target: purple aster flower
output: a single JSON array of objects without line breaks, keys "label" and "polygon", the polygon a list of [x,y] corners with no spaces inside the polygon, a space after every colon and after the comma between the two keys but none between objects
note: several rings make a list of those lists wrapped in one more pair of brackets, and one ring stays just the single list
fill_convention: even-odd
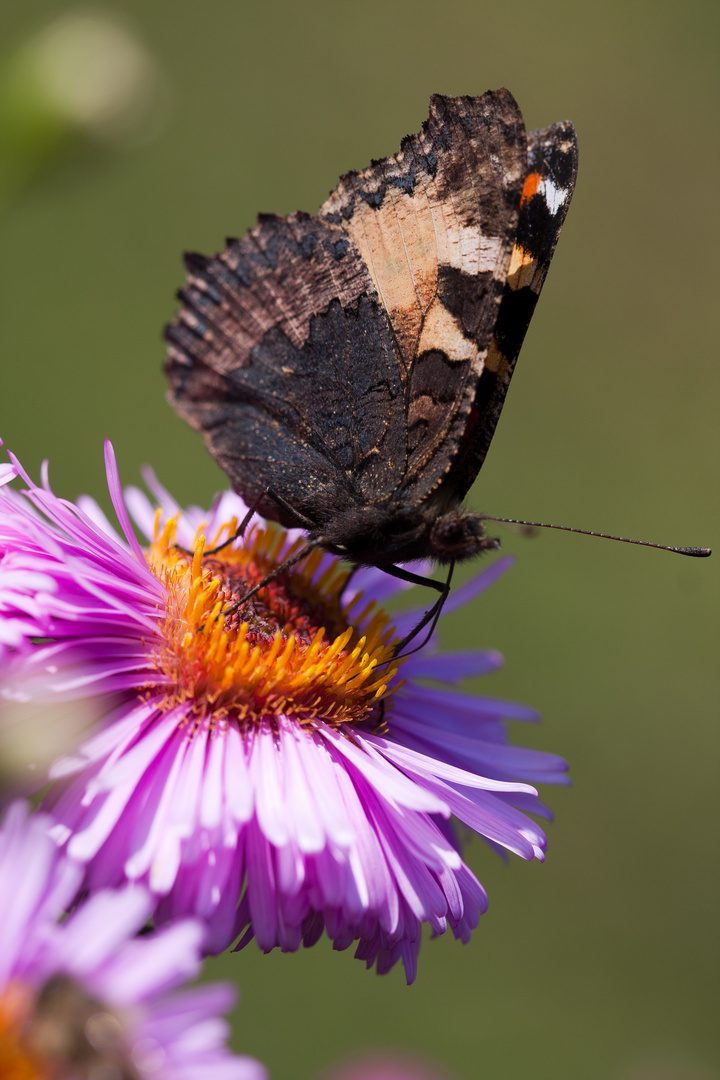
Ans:
[{"label": "purple aster flower", "polygon": [[145,888],[128,886],[118,891],[99,891],[60,924],[58,920],[75,894],[83,869],[63,856],[50,837],[45,815],[28,816],[27,806],[18,802],[11,806],[0,829],[0,1076],[9,1080],[91,1080],[102,1076],[126,1080],[266,1080],[266,1071],[257,1061],[232,1055],[225,1046],[228,1027],[217,1015],[231,1007],[235,996],[231,987],[217,983],[174,994],[167,992],[198,973],[203,925],[188,919],[146,938],[132,940],[152,912],[153,900]]},{"label": "purple aster flower", "polygon": [[[117,533],[87,497],[74,505],[33,484],[13,459],[28,489],[0,491],[0,629],[7,651],[0,685],[6,698],[40,703],[76,701],[96,717],[97,731],[75,754],[56,761],[50,772],[55,785],[45,803],[57,822],[53,835],[84,868],[83,887],[92,891],[129,881],[145,885],[157,898],[156,922],[197,915],[207,923],[206,949],[211,953],[254,938],[264,951],[311,945],[326,931],[338,950],[357,942],[356,955],[384,973],[402,958],[409,982],[415,977],[422,923],[467,941],[487,903],[485,892],[463,860],[451,816],[473,829],[495,849],[543,859],[545,834],[524,811],[545,814],[533,783],[565,783],[565,765],[558,757],[508,744],[505,721],[537,719],[527,707],[423,685],[418,678],[448,683],[496,669],[501,659],[492,651],[440,653],[432,643],[403,662],[401,683],[391,645],[413,625],[418,613],[406,611],[392,622],[379,604],[403,585],[374,569],[359,570],[343,595],[347,574],[334,558],[318,551],[281,575],[232,616],[228,607],[303,542],[300,534],[254,520],[244,538],[205,558],[204,547],[231,537],[246,508],[236,495],[226,492],[209,512],[182,510],[151,476],[145,477],[158,505],[132,487],[123,495],[110,448],[106,454],[110,496],[122,531]],[[509,564],[505,558],[453,593],[446,612],[480,594]],[[132,530],[129,511],[147,540],[142,546]]]}]

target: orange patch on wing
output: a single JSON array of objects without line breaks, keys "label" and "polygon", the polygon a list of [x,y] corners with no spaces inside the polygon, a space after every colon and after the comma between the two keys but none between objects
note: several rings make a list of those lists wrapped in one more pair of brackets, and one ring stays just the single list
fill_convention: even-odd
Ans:
[{"label": "orange patch on wing", "polygon": [[497,340],[493,336],[484,365],[484,368],[494,373],[497,373],[508,366],[509,361],[497,344]]},{"label": "orange patch on wing", "polygon": [[527,286],[538,293],[542,282],[538,276],[538,263],[533,255],[520,245],[516,244],[513,249],[509,269],[507,283],[514,291]]},{"label": "orange patch on wing", "polygon": [[521,197],[520,205],[522,206],[530,200],[538,191],[542,180],[541,174],[535,171],[528,174],[525,180]]}]

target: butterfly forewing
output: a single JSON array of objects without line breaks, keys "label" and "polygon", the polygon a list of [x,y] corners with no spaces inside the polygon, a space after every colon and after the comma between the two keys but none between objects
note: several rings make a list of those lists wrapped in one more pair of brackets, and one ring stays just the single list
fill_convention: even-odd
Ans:
[{"label": "butterfly forewing", "polygon": [[519,200],[526,169],[526,135],[519,108],[508,91],[495,91],[476,98],[432,97],[429,117],[419,135],[406,137],[398,154],[344,177],[319,212],[322,218],[344,226],[366,263],[399,345],[404,369],[407,418],[407,471],[404,480],[419,501],[435,487],[451,463],[441,448],[455,444],[461,433],[486,356],[508,272],[516,230]]},{"label": "butterfly forewing", "polygon": [[573,125],[569,121],[528,133],[528,157],[519,210],[516,234],[499,312],[486,362],[477,386],[476,396],[466,429],[448,479],[460,496],[464,496],[474,481],[486,455],[500,415],[513,371],[552,258],[574,189],[578,162],[577,139]]}]

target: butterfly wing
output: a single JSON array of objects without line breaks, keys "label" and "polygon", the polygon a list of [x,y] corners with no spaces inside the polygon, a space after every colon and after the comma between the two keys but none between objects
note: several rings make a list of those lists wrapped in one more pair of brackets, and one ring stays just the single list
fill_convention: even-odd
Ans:
[{"label": "butterfly wing", "polygon": [[[489,441],[493,411],[500,413],[501,354],[507,381],[513,360],[500,353],[508,336],[496,332],[508,300],[509,278],[516,273],[520,293],[540,291],[522,256],[515,271],[512,261],[542,239],[526,207],[537,201],[527,188],[531,161],[537,160],[541,181],[556,140],[527,142],[522,116],[512,96],[504,89],[475,98],[432,97],[429,119],[418,135],[406,137],[398,154],[342,178],[316,218],[299,213],[286,218],[264,217],[249,234],[212,259],[190,255],[182,310],[167,331],[170,398],[180,414],[203,433],[210,451],[249,503],[271,487],[323,533],[335,522],[334,542],[341,546],[362,530],[362,512],[379,507],[368,530],[383,541],[364,550],[363,559],[372,562],[386,558],[390,534],[431,524],[430,492],[472,470],[481,441],[466,438],[479,425]],[[267,499],[260,510],[286,525],[297,522]],[[346,540],[337,516],[348,511]]]},{"label": "butterfly wing", "polygon": [[475,389],[486,360],[510,264],[527,155],[525,129],[520,111],[510,92],[501,90],[477,98],[432,96],[429,117],[418,135],[406,137],[397,155],[372,164],[369,169],[343,177],[320,211],[321,218],[345,228],[367,266],[399,347],[407,417],[407,467],[402,481],[413,501],[421,501],[439,482],[448,469],[475,397]]},{"label": "butterfly wing", "polygon": [[[397,347],[365,265],[343,230],[300,212],[287,218],[265,216],[242,240],[232,240],[223,254],[210,259],[195,255],[186,257],[188,280],[180,295],[183,307],[166,332],[169,348],[166,363],[171,402],[182,416],[203,433],[209,450],[249,504],[272,487],[311,521],[322,522],[333,505],[361,500],[368,494],[383,495],[398,486],[405,462],[404,424]],[[288,525],[298,524],[268,499],[260,505],[264,514]]]},{"label": "butterfly wing", "polygon": [[497,424],[515,365],[550,264],[573,193],[578,164],[577,137],[573,126],[569,121],[528,133],[528,158],[521,199],[516,234],[499,312],[486,362],[477,385],[475,400],[455,459],[447,480],[457,494],[463,497],[474,481],[484,460]]}]

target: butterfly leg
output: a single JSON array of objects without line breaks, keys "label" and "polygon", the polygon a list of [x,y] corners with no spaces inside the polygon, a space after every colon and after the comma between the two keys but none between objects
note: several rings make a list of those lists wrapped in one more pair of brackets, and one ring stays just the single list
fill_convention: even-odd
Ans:
[{"label": "butterfly leg", "polygon": [[288,569],[302,560],[319,545],[319,541],[310,541],[298,551],[286,559],[272,571],[268,574],[256,585],[226,609],[220,613],[224,617],[234,613],[242,607],[255,595],[271,581]]},{"label": "butterfly leg", "polygon": [[[381,663],[389,663],[398,658],[403,648],[412,641],[427,624],[432,621],[430,629],[422,643],[405,656],[410,655],[422,648],[433,634],[449,592],[455,562],[450,563],[447,577],[445,582],[440,582],[415,574],[400,567],[384,568],[386,572],[393,576],[411,583],[423,585],[437,589],[440,595],[430,609],[428,609],[413,629],[394,647],[391,659]],[[385,699],[380,699],[376,727],[376,734],[384,734],[388,731],[385,719]]]},{"label": "butterfly leg", "polygon": [[[432,636],[449,593],[455,562],[450,563],[446,581],[442,583],[403,571],[403,574],[392,574],[406,580],[413,577],[416,583],[434,587],[440,591],[440,595],[432,606],[424,614],[413,628],[394,648],[393,659],[397,659],[407,645],[431,622],[430,629],[421,643],[404,656],[410,655],[423,647]],[[393,570],[400,569],[393,566]],[[410,577],[405,577],[406,572]]]},{"label": "butterfly leg", "polygon": [[299,526],[308,529],[315,529],[317,524],[301,513],[295,508],[290,505],[285,499],[269,487],[261,498],[265,495],[273,501],[277,505],[295,518]]},{"label": "butterfly leg", "polygon": [[338,599],[341,603],[344,594],[354,576],[359,569],[359,564],[352,564],[340,591]]},{"label": "butterfly leg", "polygon": [[[268,488],[260,494],[248,510],[240,525],[230,537],[221,543],[203,553],[204,557],[216,554],[235,541],[242,538],[249,523],[263,499],[267,496],[288,512],[295,516],[301,527],[312,528],[314,524],[289,505],[284,499],[271,489]],[[180,548],[185,554],[192,555],[193,552]]]},{"label": "butterfly leg", "polygon": [[[203,557],[211,556],[221,551],[236,540],[242,537],[263,496],[261,495],[247,512],[241,523],[232,535],[227,538],[226,540],[212,548],[203,551]],[[175,549],[192,558],[195,552],[176,544]]]},{"label": "butterfly leg", "polygon": [[388,733],[388,726],[385,719],[386,703],[385,698],[380,699],[377,717],[374,732],[377,735],[384,735]]},{"label": "butterfly leg", "polygon": [[433,588],[440,592],[445,590],[446,584],[424,576],[416,574],[407,570],[403,567],[392,565],[388,567],[383,566],[382,570],[389,575],[412,584],[422,585]]},{"label": "butterfly leg", "polygon": [[259,497],[248,510],[235,532],[224,541],[214,547],[203,552],[203,557],[211,556],[221,551],[236,540],[242,538],[249,523],[256,511],[265,493]]}]

